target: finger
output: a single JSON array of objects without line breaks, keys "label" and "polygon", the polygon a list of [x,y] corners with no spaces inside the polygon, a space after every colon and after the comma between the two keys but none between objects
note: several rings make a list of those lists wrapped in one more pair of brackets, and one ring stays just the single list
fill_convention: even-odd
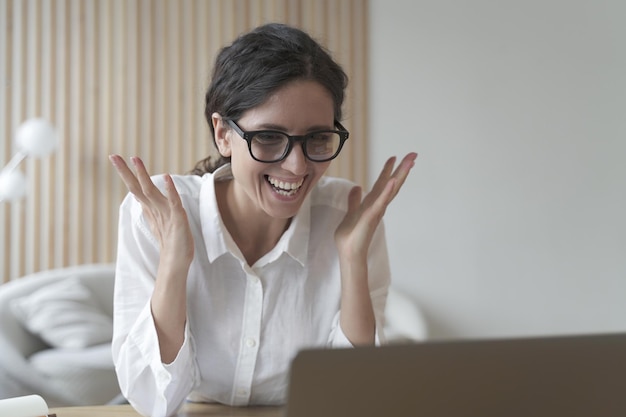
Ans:
[{"label": "finger", "polygon": [[166,197],[171,207],[176,208],[182,208],[182,202],[179,194],[176,188],[173,180],[170,174],[164,174],[165,185]]},{"label": "finger", "polygon": [[368,206],[374,202],[378,197],[383,190],[387,183],[390,177],[396,160],[395,156],[388,159],[385,163],[377,179],[369,193],[366,196],[363,202],[364,206]]},{"label": "finger", "polygon": [[123,158],[119,155],[110,155],[109,159],[112,164],[116,169],[119,175],[125,184],[130,193],[131,193],[140,201],[146,201],[145,197],[143,194],[142,188],[136,176],[128,166]]},{"label": "finger", "polygon": [[[364,205],[372,205],[373,212],[378,214],[383,215],[387,207],[395,197],[404,183],[410,171],[415,164],[415,160],[417,157],[417,153],[408,153],[403,159],[390,177],[383,184],[384,188],[378,192],[374,189],[369,193],[365,200]],[[387,163],[377,182],[384,180],[384,174],[388,172],[389,165]]]},{"label": "finger", "polygon": [[396,161],[396,157],[392,155],[385,163],[372,189],[373,190],[377,190],[382,191],[386,184],[390,176]]},{"label": "finger", "polygon": [[394,198],[394,192],[397,180],[391,177],[385,185],[385,187],[380,194],[376,199],[373,204],[371,208],[372,215],[374,216],[374,220],[382,218],[385,212],[387,207]]},{"label": "finger", "polygon": [[147,197],[150,202],[160,204],[164,204],[167,199],[161,192],[154,184],[143,162],[140,158],[135,156],[136,157],[131,157],[131,161],[135,167],[135,171],[137,179],[141,187],[143,194]]},{"label": "finger", "polygon": [[351,190],[348,197],[348,212],[350,213],[354,212],[358,210],[360,206],[362,197],[362,190],[360,186],[356,186],[351,189]]},{"label": "finger", "polygon": [[393,194],[392,198],[396,198],[395,197],[404,183],[415,163],[416,157],[417,159],[417,154],[413,152],[406,155],[395,170],[391,177],[395,179],[395,185],[393,190]]},{"label": "finger", "polygon": [[402,167],[411,168],[415,165],[415,161],[418,155],[417,153],[413,152],[406,154],[405,156],[400,163],[394,172],[393,176],[397,175],[395,174],[400,171]]},{"label": "finger", "polygon": [[378,197],[374,200],[370,206],[364,208],[360,215],[356,220],[355,229],[360,229],[361,231],[359,235],[363,236],[366,241],[370,240],[372,235],[379,224],[385,213],[387,207],[392,198],[392,195],[395,179],[390,179]]}]

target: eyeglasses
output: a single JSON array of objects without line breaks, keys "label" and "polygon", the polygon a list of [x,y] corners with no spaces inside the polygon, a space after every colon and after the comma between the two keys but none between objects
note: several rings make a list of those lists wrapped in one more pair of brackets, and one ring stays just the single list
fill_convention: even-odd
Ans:
[{"label": "eyeglasses", "polygon": [[292,136],[280,131],[269,130],[247,131],[243,131],[232,119],[226,119],[227,123],[247,142],[250,154],[256,161],[267,163],[272,163],[284,160],[290,152],[295,141],[302,142],[302,149],[305,157],[314,162],[324,162],[329,161],[337,157],[350,133],[336,120],[334,125],[340,130],[326,130],[311,132],[304,135],[298,135]]}]

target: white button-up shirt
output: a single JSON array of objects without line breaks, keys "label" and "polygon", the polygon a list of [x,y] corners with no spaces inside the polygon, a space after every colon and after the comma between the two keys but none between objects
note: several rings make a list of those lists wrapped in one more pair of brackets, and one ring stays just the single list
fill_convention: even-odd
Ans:
[{"label": "white button-up shirt", "polygon": [[[159,261],[159,246],[141,212],[141,206],[131,195],[127,195],[120,208],[118,249],[115,292],[113,356],[122,393],[140,413],[155,417],[172,415],[186,399],[223,403],[232,405],[279,404],[284,403],[290,362],[300,349],[316,347],[351,347],[339,324],[341,287],[338,257],[333,234],[346,213],[348,192],[355,185],[343,179],[323,177],[311,192],[275,247],[252,266],[248,265],[223,223],[217,205],[214,182],[231,178],[230,166],[226,165],[212,174],[173,177],[189,219],[195,243],[195,253],[187,280],[187,320],[183,345],[174,361],[168,365],[161,362],[157,335],[150,308],[150,302]],[[369,249],[369,286],[377,323],[377,342],[382,340],[383,315],[390,278],[387,250],[382,223]],[[161,190],[165,189],[162,175],[152,179]]]}]

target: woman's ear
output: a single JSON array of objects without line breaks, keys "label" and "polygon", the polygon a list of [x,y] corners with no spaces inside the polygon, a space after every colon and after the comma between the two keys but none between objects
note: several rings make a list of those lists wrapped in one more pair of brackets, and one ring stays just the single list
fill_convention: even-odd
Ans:
[{"label": "woman's ear", "polygon": [[215,140],[218,150],[222,157],[227,158],[231,156],[231,145],[230,138],[228,134],[231,130],[227,125],[224,120],[219,113],[214,112],[211,117],[212,123],[214,128]]}]

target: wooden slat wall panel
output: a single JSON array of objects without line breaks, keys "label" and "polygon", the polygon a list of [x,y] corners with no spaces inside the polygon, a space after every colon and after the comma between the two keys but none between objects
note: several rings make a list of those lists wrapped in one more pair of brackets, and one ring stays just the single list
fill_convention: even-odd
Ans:
[{"label": "wooden slat wall panel", "polygon": [[28,178],[29,194],[25,199],[12,203],[0,202],[0,283],[40,270],[94,262],[111,262],[115,260],[117,209],[127,190],[109,164],[107,156],[112,153],[142,156],[151,172],[184,173],[191,169],[197,160],[214,151],[203,113],[203,98],[213,60],[218,50],[242,32],[263,23],[277,21],[301,27],[325,44],[351,77],[345,109],[345,124],[351,131],[351,139],[341,156],[330,168],[329,174],[346,177],[366,186],[367,176],[366,120],[367,78],[367,0],[0,0],[0,163],[3,167],[15,153],[14,132],[21,122],[32,117],[44,117],[55,125],[61,138],[58,150],[54,155],[38,160],[27,159],[19,167]]}]

